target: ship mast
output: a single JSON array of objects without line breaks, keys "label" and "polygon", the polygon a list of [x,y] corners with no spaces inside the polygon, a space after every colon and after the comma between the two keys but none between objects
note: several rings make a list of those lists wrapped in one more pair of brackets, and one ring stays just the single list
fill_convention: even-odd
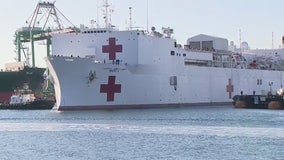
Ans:
[{"label": "ship mast", "polygon": [[104,0],[104,5],[103,5],[105,9],[105,17],[104,15],[105,23],[105,28],[109,28],[110,27],[109,22],[109,11],[108,11],[110,4],[109,6],[108,0]]},{"label": "ship mast", "polygon": [[132,7],[129,7],[129,29],[132,30]]},{"label": "ship mast", "polygon": [[242,35],[241,31],[242,32],[240,28],[239,31],[239,38],[240,52],[242,56],[242,42],[241,35],[242,37],[241,33]]},{"label": "ship mast", "polygon": [[146,11],[147,16],[146,14],[147,20],[147,33],[149,33],[149,5],[148,0],[147,1],[147,13]]},{"label": "ship mast", "polygon": [[272,49],[274,49],[274,32],[272,32]]}]

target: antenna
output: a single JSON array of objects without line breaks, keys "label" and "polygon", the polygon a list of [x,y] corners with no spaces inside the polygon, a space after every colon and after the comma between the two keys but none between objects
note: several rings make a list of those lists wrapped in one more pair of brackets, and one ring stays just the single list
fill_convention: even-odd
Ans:
[{"label": "antenna", "polygon": [[97,28],[99,28],[99,1],[97,1]]},{"label": "antenna", "polygon": [[241,42],[242,44],[241,40],[242,42],[241,37],[241,29],[239,29],[239,42],[241,53],[242,51],[242,45]]},{"label": "antenna", "polygon": [[132,7],[129,7],[129,28],[131,31],[132,27]]},{"label": "antenna", "polygon": [[272,32],[272,49],[274,49],[274,32]]},{"label": "antenna", "polygon": [[109,28],[109,21],[108,17],[109,17],[108,13],[108,9],[110,5],[108,4],[108,0],[105,0],[105,5],[104,3],[105,11],[105,17],[104,15],[105,21],[105,27],[108,28]]},{"label": "antenna", "polygon": [[148,0],[147,1],[147,33],[149,33],[149,28],[148,30],[149,24],[148,20],[149,22],[149,14],[148,16],[149,9],[148,4]]}]

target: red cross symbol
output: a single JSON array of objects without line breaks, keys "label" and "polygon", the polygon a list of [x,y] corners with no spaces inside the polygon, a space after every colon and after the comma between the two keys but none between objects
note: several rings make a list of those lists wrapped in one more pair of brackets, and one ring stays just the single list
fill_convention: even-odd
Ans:
[{"label": "red cross symbol", "polygon": [[228,83],[229,83],[226,87],[227,92],[229,92],[229,97],[231,100],[232,96],[232,92],[234,92],[234,86],[232,84],[231,79],[228,79]]},{"label": "red cross symbol", "polygon": [[100,89],[100,93],[107,93],[107,99],[108,103],[110,101],[114,101],[114,94],[117,93],[121,93],[121,84],[115,84],[115,78],[117,77],[113,76],[109,76],[108,79],[108,84],[101,84]]},{"label": "red cross symbol", "polygon": [[116,45],[116,39],[112,37],[113,38],[109,38],[109,45],[104,45],[102,48],[103,53],[109,53],[109,60],[115,60],[116,58],[116,53],[118,52],[122,52],[122,45]]}]

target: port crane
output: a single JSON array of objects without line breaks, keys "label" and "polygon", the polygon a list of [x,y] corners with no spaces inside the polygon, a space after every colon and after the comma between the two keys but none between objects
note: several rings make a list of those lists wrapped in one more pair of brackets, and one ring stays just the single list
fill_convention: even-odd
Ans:
[{"label": "port crane", "polygon": [[[64,33],[77,32],[80,30],[74,26],[57,8],[55,5],[55,2],[39,2],[31,16],[26,20],[24,27],[21,28],[15,31],[15,39],[14,44],[16,45],[17,57],[17,61],[21,61],[23,56],[25,57],[26,65],[33,67],[35,67],[35,41],[43,41],[46,46],[46,52],[48,57],[50,55],[51,39],[52,34]],[[30,60],[29,55],[32,54],[32,64],[30,64]]]}]

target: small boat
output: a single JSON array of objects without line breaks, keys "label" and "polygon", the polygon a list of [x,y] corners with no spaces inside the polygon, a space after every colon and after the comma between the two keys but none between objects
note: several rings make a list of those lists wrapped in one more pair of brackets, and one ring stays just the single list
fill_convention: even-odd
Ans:
[{"label": "small boat", "polygon": [[259,109],[284,109],[284,89],[280,89],[277,93],[276,95],[272,95],[270,91],[267,95],[254,95],[256,94],[250,95],[246,95],[240,94],[242,95],[236,95],[232,98],[233,100],[233,104],[235,107],[236,108],[240,108]]},{"label": "small boat", "polygon": [[36,98],[35,96],[29,88],[27,84],[24,84],[24,85],[23,89],[15,90],[15,93],[11,96],[10,101],[11,102],[7,103],[0,104],[0,109],[23,110],[37,110],[48,109],[52,109],[55,103],[55,101],[51,99],[45,98]]}]

